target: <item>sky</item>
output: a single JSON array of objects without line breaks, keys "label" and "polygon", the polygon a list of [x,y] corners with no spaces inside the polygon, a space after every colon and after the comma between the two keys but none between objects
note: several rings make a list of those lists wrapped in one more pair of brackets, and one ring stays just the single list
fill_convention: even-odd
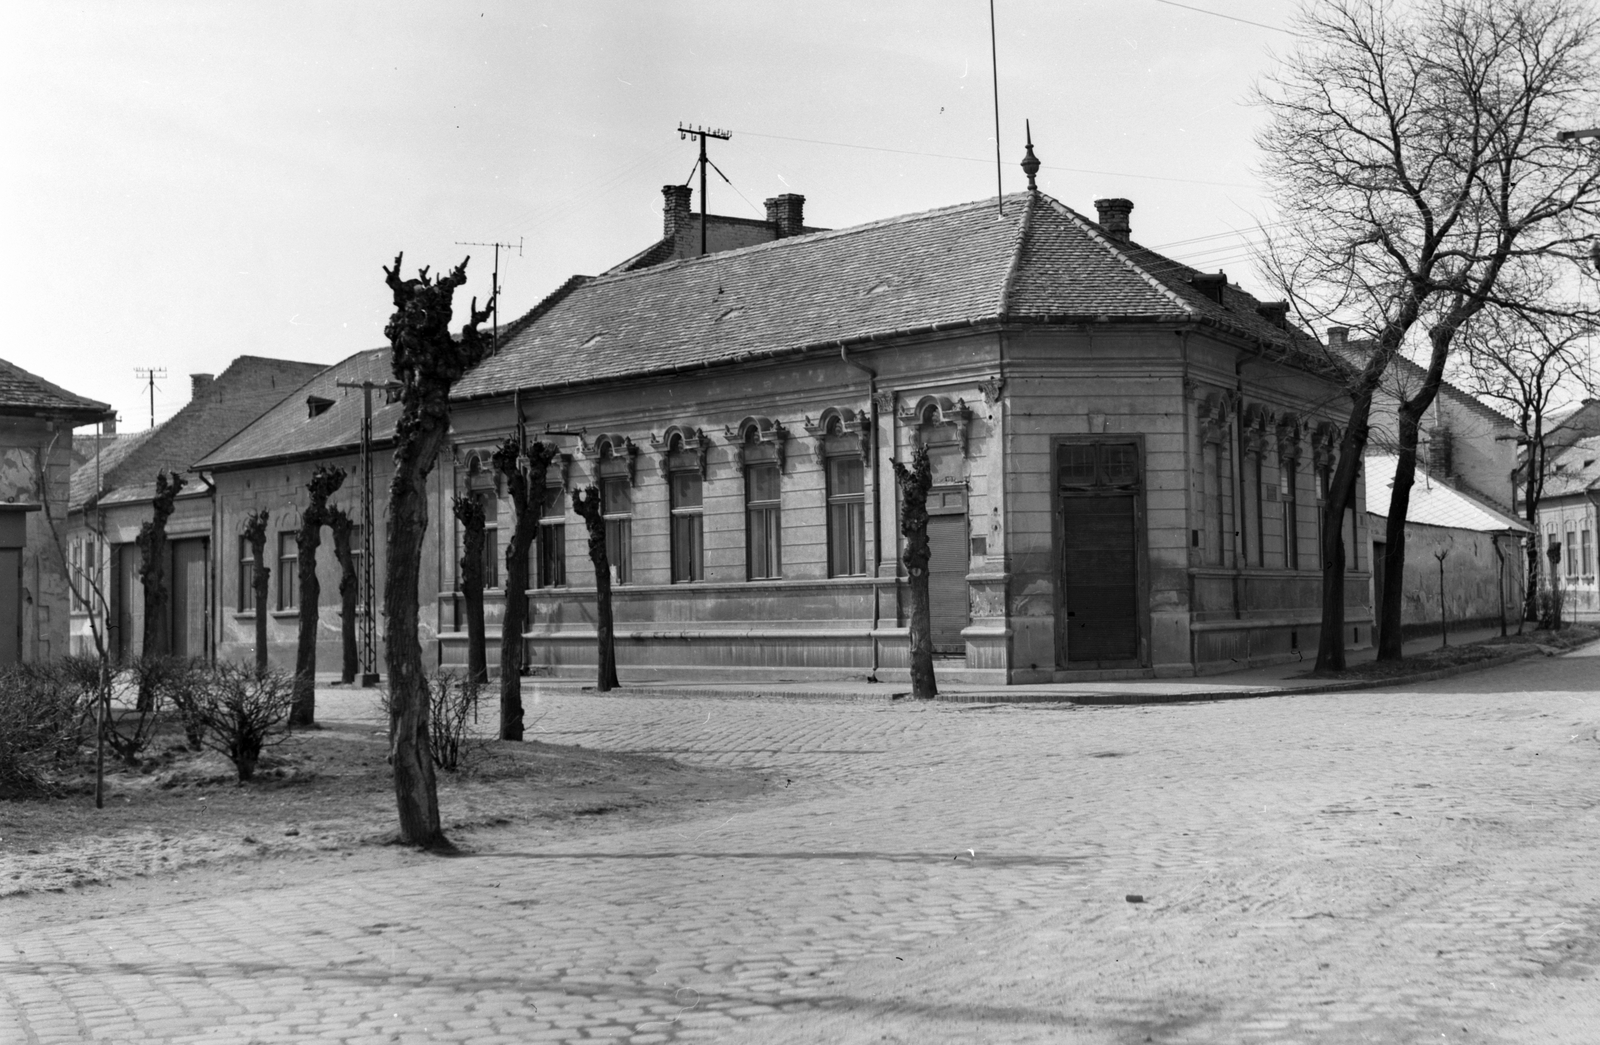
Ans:
[{"label": "sky", "polygon": [[[328,363],[381,344],[390,306],[381,268],[404,250],[406,267],[446,268],[472,255],[456,315],[488,295],[494,250],[457,242],[521,244],[500,254],[502,322],[521,314],[574,273],[596,274],[660,238],[663,185],[687,180],[698,150],[675,131],[681,122],[731,129],[732,139],[712,142],[711,200],[712,213],[764,217],[763,199],[788,191],[805,195],[808,225],[833,228],[994,196],[996,181],[989,5],[982,0],[819,0],[763,5],[733,0],[559,3],[33,2],[9,5],[0,64],[8,104],[0,111],[4,309],[12,324],[0,355],[77,393],[113,404],[125,432],[149,427],[150,395],[136,368],[162,369],[153,404],[158,423],[188,401],[191,373],[217,373],[243,354]],[[1129,197],[1136,240],[1259,291],[1249,258],[1250,233],[1273,213],[1255,173],[1254,133],[1266,115],[1249,101],[1252,86],[1292,44],[1293,0],[994,0],[1003,186],[1021,191],[1024,120],[1030,120],[1043,191],[1091,217],[1096,197]]]}]

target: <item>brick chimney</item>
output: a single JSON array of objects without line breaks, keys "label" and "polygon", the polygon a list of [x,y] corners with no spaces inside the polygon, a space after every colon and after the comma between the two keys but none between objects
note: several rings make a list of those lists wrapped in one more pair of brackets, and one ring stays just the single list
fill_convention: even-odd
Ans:
[{"label": "brick chimney", "polygon": [[1347,345],[1348,341],[1349,328],[1341,326],[1330,326],[1327,330],[1327,344],[1330,349],[1342,349]]},{"label": "brick chimney", "polygon": [[1289,305],[1287,301],[1261,302],[1257,307],[1257,312],[1268,322],[1277,327],[1286,327]]},{"label": "brick chimney", "polygon": [[1098,213],[1098,222],[1109,238],[1118,243],[1129,243],[1131,232],[1129,217],[1134,205],[1130,200],[1123,198],[1109,198],[1093,201]]},{"label": "brick chimney", "polygon": [[799,194],[787,193],[764,200],[767,216],[767,221],[773,226],[777,239],[802,234],[804,226],[803,213],[805,197]]},{"label": "brick chimney", "polygon": [[680,230],[687,228],[692,218],[691,209],[692,189],[687,185],[665,185],[662,190],[665,201],[664,210],[664,239],[674,239]]},{"label": "brick chimney", "polygon": [[207,373],[195,373],[191,375],[191,399],[196,398],[211,385],[214,379],[214,375]]}]

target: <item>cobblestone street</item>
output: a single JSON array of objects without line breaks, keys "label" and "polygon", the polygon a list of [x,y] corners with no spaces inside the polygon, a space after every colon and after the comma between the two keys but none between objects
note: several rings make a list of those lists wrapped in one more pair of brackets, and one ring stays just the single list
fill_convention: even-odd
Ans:
[{"label": "cobblestone street", "polygon": [[1600,740],[1600,646],[1405,689],[1154,707],[1077,708],[573,695],[527,690],[538,738],[762,771],[775,790],[686,820],[605,829],[557,844],[513,827],[470,837],[468,856],[444,860],[389,849],[345,865],[333,854],[293,881],[268,864],[235,872],[235,885],[180,903],[162,898],[170,880],[122,883],[97,914],[23,925],[0,903],[0,1042],[346,1042],[744,1041],[749,1042],[1589,1042],[1600,1040]]}]

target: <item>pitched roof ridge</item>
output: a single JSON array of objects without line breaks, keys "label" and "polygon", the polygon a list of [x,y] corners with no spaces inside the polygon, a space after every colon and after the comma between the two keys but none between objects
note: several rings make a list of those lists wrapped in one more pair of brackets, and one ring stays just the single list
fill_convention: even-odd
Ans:
[{"label": "pitched roof ridge", "polygon": [[[794,244],[819,242],[861,234],[892,226],[903,225],[994,205],[994,197],[884,218],[842,228],[816,231],[737,248],[669,261],[661,264],[626,272],[605,272],[589,281],[589,285],[600,285],[650,274],[658,274],[690,266],[716,262],[735,256],[742,256],[773,249],[782,249]],[[1015,193],[1002,197],[1007,200],[1017,199],[1027,193]]]},{"label": "pitched roof ridge", "polygon": [[[1063,217],[1077,226],[1084,235],[1101,246],[1114,258],[1135,274],[1143,279],[1156,291],[1174,304],[1181,312],[1192,317],[1199,314],[1196,309],[1157,277],[1147,271],[1101,231],[1097,225],[1053,198],[1044,194],[1044,199]],[[1146,248],[1139,249],[1154,254]]]},{"label": "pitched roof ridge", "polygon": [[1021,266],[1021,262],[1033,225],[1033,215],[1037,202],[1038,192],[1028,192],[1021,220],[1019,221],[1009,264],[1001,285],[998,304],[997,317],[1003,321],[1009,316],[1010,303],[1016,288],[1016,282]]}]

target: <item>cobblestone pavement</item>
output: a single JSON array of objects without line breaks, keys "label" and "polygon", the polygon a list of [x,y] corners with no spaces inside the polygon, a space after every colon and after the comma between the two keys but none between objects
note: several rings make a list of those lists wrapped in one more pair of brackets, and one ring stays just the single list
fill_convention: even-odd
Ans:
[{"label": "cobblestone pavement", "polygon": [[771,774],[777,791],[676,822],[589,833],[558,844],[511,828],[471,839],[472,855],[442,860],[394,851],[285,879],[243,873],[236,887],[179,903],[163,900],[163,882],[134,883],[147,902],[39,925],[0,920],[0,1042],[543,1042],[566,1041],[1359,1042],[1600,1041],[1600,738],[1600,646],[1401,690],[1158,707],[1066,708],[614,697],[529,691],[542,740],[662,754]]}]

